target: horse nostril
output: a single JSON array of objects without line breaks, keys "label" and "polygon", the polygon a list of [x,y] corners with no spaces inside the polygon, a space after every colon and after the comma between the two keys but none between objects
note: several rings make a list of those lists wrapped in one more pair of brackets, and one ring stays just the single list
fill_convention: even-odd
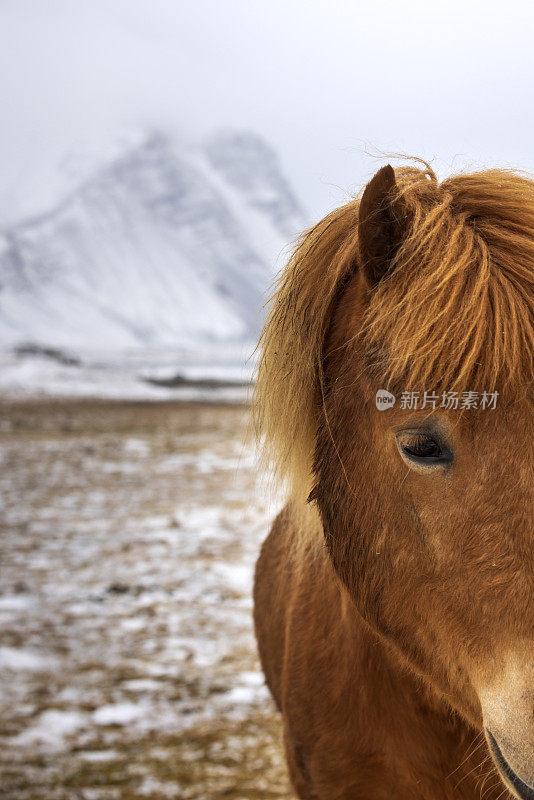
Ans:
[{"label": "horse nostril", "polygon": [[486,729],[486,731],[491,753],[501,774],[504,778],[506,783],[511,787],[516,795],[523,800],[534,800],[534,786],[527,783],[517,775],[504,756],[499,745],[489,729]]}]

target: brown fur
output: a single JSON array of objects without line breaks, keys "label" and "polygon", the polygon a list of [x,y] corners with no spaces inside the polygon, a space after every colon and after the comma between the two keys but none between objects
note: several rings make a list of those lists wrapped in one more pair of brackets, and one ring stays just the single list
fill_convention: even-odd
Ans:
[{"label": "brown fur", "polygon": [[[534,782],[534,423],[531,392],[534,366],[534,183],[512,172],[494,171],[453,177],[439,184],[431,170],[385,168],[370,182],[362,198],[334,212],[304,236],[280,281],[262,339],[255,402],[255,419],[267,459],[287,483],[291,499],[275,523],[258,559],[255,587],[255,621],[260,654],[269,687],[283,715],[288,767],[298,797],[320,800],[479,798],[510,797],[490,757],[483,729],[489,728],[524,779]],[[377,412],[375,390],[388,387],[393,391],[498,390],[497,410],[413,412],[399,407]],[[398,452],[397,433],[422,426],[439,431],[455,453],[451,468],[411,468]]]}]

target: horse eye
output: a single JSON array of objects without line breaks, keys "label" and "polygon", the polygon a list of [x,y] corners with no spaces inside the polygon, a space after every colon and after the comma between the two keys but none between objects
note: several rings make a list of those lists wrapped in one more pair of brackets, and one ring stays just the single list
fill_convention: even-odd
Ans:
[{"label": "horse eye", "polygon": [[407,459],[418,464],[428,466],[447,462],[451,460],[451,452],[433,436],[427,433],[415,432],[403,432],[397,436],[398,445],[402,455]]}]

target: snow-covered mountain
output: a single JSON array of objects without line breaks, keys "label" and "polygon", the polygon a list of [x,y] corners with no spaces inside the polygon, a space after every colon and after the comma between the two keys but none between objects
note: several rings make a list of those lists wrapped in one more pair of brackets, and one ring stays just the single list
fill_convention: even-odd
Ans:
[{"label": "snow-covered mountain", "polygon": [[220,132],[198,147],[185,146],[166,134],[153,134],[140,145],[101,169],[49,213],[19,224],[0,235],[0,343],[10,348],[27,342],[77,351],[116,351],[140,348],[186,348],[254,339],[260,322],[260,310],[284,248],[305,224],[305,216],[282,173],[275,153],[261,138],[250,133]]}]

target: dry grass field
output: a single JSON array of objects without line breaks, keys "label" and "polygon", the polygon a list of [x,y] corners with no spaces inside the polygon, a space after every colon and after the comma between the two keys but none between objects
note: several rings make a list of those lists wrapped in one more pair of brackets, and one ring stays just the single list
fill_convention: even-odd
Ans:
[{"label": "dry grass field", "polygon": [[250,451],[243,443],[248,411],[242,407],[174,404],[43,400],[0,405],[1,468],[0,669],[0,797],[15,800],[177,798],[247,800],[290,797],[280,743],[280,723],[260,675],[251,625],[251,576],[259,544],[276,509],[268,506]]}]

